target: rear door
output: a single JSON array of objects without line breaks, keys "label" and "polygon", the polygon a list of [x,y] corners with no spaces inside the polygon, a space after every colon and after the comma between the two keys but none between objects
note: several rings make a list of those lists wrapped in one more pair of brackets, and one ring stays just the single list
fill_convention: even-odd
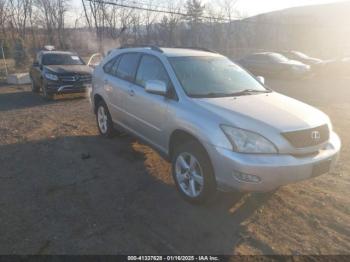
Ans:
[{"label": "rear door", "polygon": [[116,57],[109,62],[108,61],[104,67],[105,75],[104,84],[107,95],[108,93],[111,114],[114,122],[120,124],[125,127],[129,127],[130,123],[130,119],[126,106],[128,96],[130,92],[130,88],[134,81],[138,64],[140,58],[140,54],[135,52],[131,53],[127,53],[121,54]]},{"label": "rear door", "polygon": [[107,95],[107,101],[109,110],[112,118],[114,122],[122,122],[124,107],[125,107],[124,102],[123,95],[125,98],[125,93],[122,91],[126,89],[116,76],[117,68],[120,61],[121,55],[115,57],[105,64],[103,68],[104,73],[102,78],[104,89]]}]

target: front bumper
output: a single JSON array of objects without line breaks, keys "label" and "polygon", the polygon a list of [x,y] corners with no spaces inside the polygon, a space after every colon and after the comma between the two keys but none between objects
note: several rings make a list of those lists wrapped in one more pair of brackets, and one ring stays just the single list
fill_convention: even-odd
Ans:
[{"label": "front bumper", "polygon": [[[227,191],[232,189],[242,191],[256,191],[258,192],[271,191],[283,185],[308,179],[322,174],[328,171],[315,172],[316,167],[325,162],[329,162],[331,170],[334,166],[338,157],[341,146],[340,138],[333,132],[328,143],[323,149],[312,155],[298,156],[283,154],[247,154],[237,153],[230,150],[208,145],[208,152],[211,159],[216,176],[217,183],[220,190]],[[237,174],[245,174],[257,176],[261,180],[258,182],[247,182],[237,179]]]},{"label": "front bumper", "polygon": [[68,83],[57,81],[46,81],[46,84],[48,93],[53,94],[61,94],[76,93],[80,93],[84,92],[90,88],[91,88],[91,83],[89,82],[84,82]]}]

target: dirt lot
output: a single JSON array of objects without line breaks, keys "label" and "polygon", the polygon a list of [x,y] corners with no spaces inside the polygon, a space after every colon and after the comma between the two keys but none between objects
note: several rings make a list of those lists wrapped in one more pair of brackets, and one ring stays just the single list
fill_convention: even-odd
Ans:
[{"label": "dirt lot", "polygon": [[91,112],[87,98],[70,96],[46,103],[39,95],[30,93],[30,87],[0,86],[0,254],[6,254],[150,254],[179,253],[253,254],[350,254],[350,154],[348,146],[350,142],[350,90],[348,80],[325,79],[316,81],[310,80],[284,82],[276,80],[268,82],[274,89],[305,101],[323,110],[331,116],[335,129],[342,138],[343,146],[341,158],[338,166],[334,172],[309,181],[283,187],[270,197],[266,196],[235,193],[221,193],[212,205],[201,207],[191,206],[183,201],[176,192],[170,177],[169,164],[160,158],[154,151],[126,134],[109,140],[98,137],[94,116]]}]

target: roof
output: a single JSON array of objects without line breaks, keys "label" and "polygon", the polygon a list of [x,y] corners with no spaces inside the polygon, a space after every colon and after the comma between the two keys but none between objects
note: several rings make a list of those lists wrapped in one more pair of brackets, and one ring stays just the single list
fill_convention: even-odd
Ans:
[{"label": "roof", "polygon": [[[209,50],[207,51],[203,49],[187,48],[176,48],[158,47],[146,46],[142,47],[138,47],[134,46],[136,47],[127,47],[121,48],[126,51],[143,52],[147,50],[148,51],[152,51],[160,53],[168,57],[175,57],[194,56],[222,56],[219,54]],[[113,49],[116,50],[121,50],[119,49]]]},{"label": "roof", "polygon": [[178,48],[161,48],[161,49],[166,56],[171,57],[191,56],[222,56],[219,54],[214,52],[196,49]]},{"label": "roof", "polygon": [[43,51],[39,51],[43,54],[56,54],[69,55],[73,55],[77,54],[75,52],[65,51],[53,51],[41,50]]}]

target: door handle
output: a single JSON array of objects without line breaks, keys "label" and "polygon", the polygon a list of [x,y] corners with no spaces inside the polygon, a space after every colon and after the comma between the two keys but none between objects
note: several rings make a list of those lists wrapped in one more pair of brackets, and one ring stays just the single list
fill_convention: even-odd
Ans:
[{"label": "door handle", "polygon": [[104,84],[108,85],[106,84],[108,84],[108,80],[106,78],[104,81]]},{"label": "door handle", "polygon": [[135,95],[135,91],[132,89],[131,88],[128,92],[130,96],[134,96]]}]

